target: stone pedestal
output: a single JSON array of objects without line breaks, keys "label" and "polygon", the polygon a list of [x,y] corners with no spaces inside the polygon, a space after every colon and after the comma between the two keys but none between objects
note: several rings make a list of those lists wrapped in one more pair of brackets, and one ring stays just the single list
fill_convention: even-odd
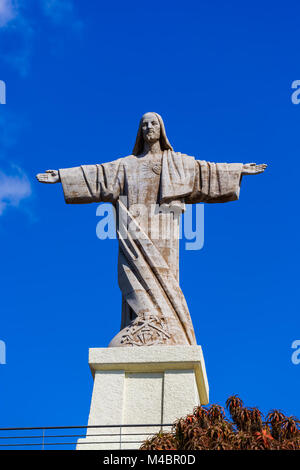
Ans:
[{"label": "stone pedestal", "polygon": [[[107,450],[120,449],[138,449],[143,441],[150,435],[162,429],[167,430],[162,424],[171,424],[178,418],[182,417],[192,412],[194,407],[199,404],[206,405],[209,401],[209,390],[201,346],[152,346],[150,347],[118,347],[89,349],[89,363],[94,379],[94,385],[90,411],[88,425],[105,425],[107,428],[88,428],[86,438],[78,440],[77,449],[103,449]],[[141,427],[135,427],[123,428],[111,426],[123,424],[145,425]],[[151,424],[157,424],[157,427],[146,427]]]}]

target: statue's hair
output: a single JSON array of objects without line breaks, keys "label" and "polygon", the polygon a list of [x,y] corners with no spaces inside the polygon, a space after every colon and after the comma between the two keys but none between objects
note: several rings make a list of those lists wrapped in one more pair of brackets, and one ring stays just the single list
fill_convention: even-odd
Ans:
[{"label": "statue's hair", "polygon": [[[161,149],[164,150],[173,150],[173,148],[170,143],[166,135],[166,133],[165,128],[162,117],[157,113],[153,112],[150,114],[154,114],[157,118],[160,124],[160,141]],[[141,118],[135,143],[132,153],[132,154],[137,156],[143,152],[144,144],[144,140],[142,130],[142,118]]]}]

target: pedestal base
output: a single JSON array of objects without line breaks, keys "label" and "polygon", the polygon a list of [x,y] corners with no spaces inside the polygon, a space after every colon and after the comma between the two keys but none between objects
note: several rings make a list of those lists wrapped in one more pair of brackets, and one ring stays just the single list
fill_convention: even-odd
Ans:
[{"label": "pedestal base", "polygon": [[[192,412],[194,407],[199,404],[206,405],[209,401],[209,390],[201,346],[150,346],[152,347],[104,348],[89,349],[89,363],[94,379],[94,385],[88,425],[97,425],[108,426],[104,428],[88,428],[86,438],[78,440],[77,450],[98,449],[112,450],[117,449],[138,449],[143,441],[150,435],[162,429],[161,424],[171,424],[178,418],[182,417]],[[144,427],[136,427],[122,428],[109,426],[140,423]],[[157,424],[157,427],[146,427],[151,424]]]}]

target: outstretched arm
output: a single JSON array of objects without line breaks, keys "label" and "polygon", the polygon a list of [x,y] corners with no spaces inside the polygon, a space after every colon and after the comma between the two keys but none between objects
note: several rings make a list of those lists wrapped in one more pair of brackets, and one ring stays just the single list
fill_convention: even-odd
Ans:
[{"label": "outstretched arm", "polygon": [[66,168],[58,170],[48,170],[44,173],[37,174],[36,177],[39,182],[49,184],[61,183],[63,190],[66,203],[79,204],[95,202],[115,202],[123,186],[124,173],[120,165],[121,159],[106,163],[99,165],[83,165],[78,167]]},{"label": "outstretched arm", "polygon": [[37,180],[42,183],[54,184],[59,182],[61,181],[60,178],[59,171],[57,170],[46,170],[46,172],[44,173],[40,173],[36,175]]},{"label": "outstretched arm", "polygon": [[255,163],[246,163],[248,164],[244,164],[242,170],[242,175],[250,175],[263,173],[267,166],[266,164],[258,164],[258,165]]},{"label": "outstretched arm", "polygon": [[267,166],[266,164],[242,163],[213,163],[200,160],[195,160],[195,181],[193,191],[189,196],[185,198],[185,203],[195,203],[199,202],[212,203],[220,203],[232,201],[239,199],[240,187],[243,175],[251,175],[263,173]]},{"label": "outstretched arm", "polygon": [[36,176],[39,182],[49,184],[53,184],[61,182],[62,185],[66,203],[78,204],[95,202],[101,200],[101,195],[99,191],[97,191],[99,171],[97,165],[84,165],[82,166],[56,170],[48,170],[44,173],[41,173]]}]

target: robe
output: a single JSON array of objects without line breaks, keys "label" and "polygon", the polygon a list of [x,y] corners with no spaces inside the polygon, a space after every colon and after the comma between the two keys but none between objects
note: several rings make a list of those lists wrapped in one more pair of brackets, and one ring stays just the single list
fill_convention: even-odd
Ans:
[{"label": "robe", "polygon": [[166,149],[161,156],[149,156],[143,157],[132,155],[107,163],[63,169],[59,170],[66,203],[75,204],[98,202],[111,202],[117,209],[117,234],[119,242],[118,280],[122,295],[122,309],[121,330],[108,345],[113,347],[130,346],[171,345],[196,345],[196,339],[189,311],[183,294],[179,285],[179,229],[180,217],[185,205],[201,202],[210,203],[219,203],[237,200],[239,195],[243,164],[214,163],[198,160],[193,157]]}]

